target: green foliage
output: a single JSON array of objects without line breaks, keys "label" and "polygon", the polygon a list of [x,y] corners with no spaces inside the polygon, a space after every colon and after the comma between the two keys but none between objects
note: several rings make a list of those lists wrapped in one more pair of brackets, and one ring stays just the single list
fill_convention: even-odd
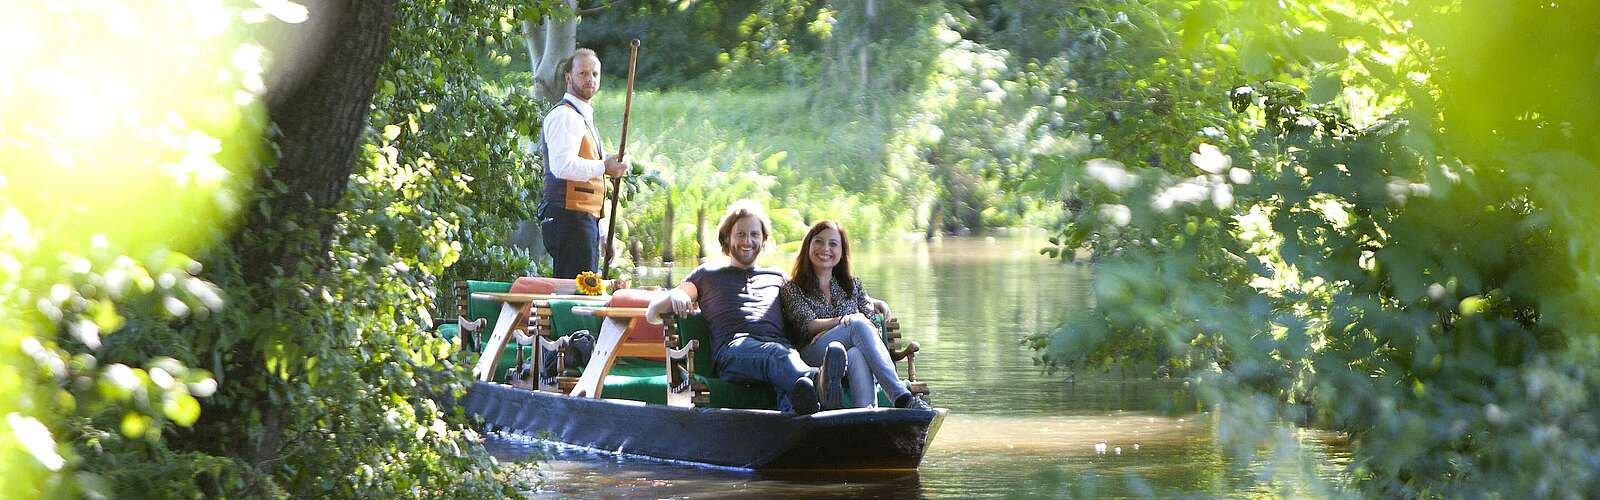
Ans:
[{"label": "green foliage", "polygon": [[[526,137],[537,137],[545,109],[526,92],[531,81],[516,80],[527,73],[511,73],[499,81],[486,81],[479,76],[480,60],[488,54],[518,53],[519,38],[515,20],[538,12],[495,6],[458,5],[444,1],[453,11],[447,16],[418,5],[393,33],[395,53],[380,76],[371,123],[381,134],[366,145],[365,155],[372,159],[373,168],[352,178],[352,223],[398,256],[414,256],[437,266],[427,268],[421,286],[431,294],[427,299],[448,297],[452,281],[528,274],[536,267],[528,253],[507,243],[518,221],[533,219],[542,182],[537,158],[522,144]],[[441,307],[432,310],[446,312],[454,309]]]},{"label": "green foliage", "polygon": [[[640,201],[627,203],[619,235],[642,245],[642,259],[655,259],[665,242],[666,191],[674,201],[673,242],[676,256],[696,250],[693,219],[701,208],[752,194],[751,188],[769,192],[772,206],[797,210],[797,225],[826,218],[840,220],[860,238],[887,237],[926,222],[936,199],[952,208],[941,211],[941,229],[964,230],[1023,223],[1055,212],[1013,194],[1037,147],[1062,147],[1039,122],[1060,119],[1060,113],[1041,113],[1049,97],[1032,75],[1008,89],[972,87],[969,80],[1005,81],[1014,73],[1030,74],[1040,68],[1009,69],[1005,53],[962,41],[956,29],[976,23],[970,16],[949,14],[941,3],[874,0],[825,4],[821,2],[650,2],[610,6],[585,17],[579,44],[597,48],[614,78],[623,76],[627,38],[641,37],[640,88],[671,85],[674,92],[642,93],[636,98],[629,152],[667,188],[643,187]],[[600,117],[620,115],[621,93],[613,90],[599,95]],[[716,178],[748,172],[749,186]],[[930,128],[951,130],[927,145]],[[505,81],[527,82],[525,74],[510,74]],[[703,197],[706,181],[719,192]],[[711,91],[683,92],[686,88],[715,88]]]},{"label": "green foliage", "polygon": [[[526,263],[500,249],[513,221],[531,216],[526,194],[539,188],[516,141],[519,134],[535,132],[532,104],[518,94],[502,96],[473,72],[486,39],[511,40],[516,13],[505,7],[438,2],[405,4],[393,32],[392,50],[374,98],[373,129],[335,218],[327,269],[307,264],[268,278],[238,275],[233,255],[216,254],[213,280],[242,299],[212,321],[192,325],[197,352],[229,352],[217,370],[230,375],[197,435],[260,436],[263,443],[220,452],[260,455],[278,438],[278,461],[267,467],[276,485],[290,492],[345,496],[442,495],[475,497],[511,494],[516,485],[502,482],[463,415],[434,399],[460,397],[467,386],[466,361],[441,339],[422,334],[431,326],[432,295],[448,267],[464,276],[518,273]],[[253,239],[289,241],[308,252],[325,244],[294,225],[297,215],[287,213],[266,228],[247,227],[237,236],[247,249]]]},{"label": "green foliage", "polygon": [[[238,178],[262,127],[259,99],[262,52],[233,26],[233,15],[197,16],[187,2],[160,2],[112,13],[92,2],[63,2],[44,9],[8,3],[0,6],[0,28],[10,41],[0,68],[7,81],[0,98],[0,236],[0,391],[7,395],[0,402],[0,496],[19,498],[109,494],[107,471],[96,467],[108,442],[158,442],[164,431],[194,425],[200,399],[210,395],[218,382],[185,353],[120,356],[118,346],[138,343],[124,332],[136,314],[174,322],[208,315],[223,304],[217,287],[197,277],[202,267],[188,256],[218,242],[226,233],[223,222],[243,209]],[[219,462],[197,463],[190,475],[222,467]]]},{"label": "green foliage", "polygon": [[[1190,373],[1209,402],[1222,405],[1224,434],[1237,451],[1252,452],[1266,437],[1256,428],[1271,415],[1349,432],[1356,453],[1351,472],[1363,491],[1386,496],[1480,495],[1580,497],[1597,488],[1600,382],[1592,370],[1598,348],[1593,284],[1600,275],[1592,249],[1600,208],[1585,191],[1595,178],[1596,147],[1576,132],[1594,125],[1593,72],[1580,70],[1599,46],[1593,6],[1483,2],[1449,8],[1392,2],[1326,2],[1282,6],[1230,1],[1176,2],[1086,1],[1064,21],[1079,35],[1066,51],[1075,68],[1061,76],[1073,128],[1092,137],[1088,161],[1066,156],[1039,160],[1029,189],[1064,201],[1074,213],[1045,253],[1067,259],[1087,247],[1097,260],[1096,313],[1031,340],[1049,366],[1090,368],[1124,362],[1154,362]],[[1547,44],[1531,47],[1518,35],[1479,37],[1484,32],[1533,34]]]},{"label": "green foliage", "polygon": [[[252,39],[263,31],[256,20],[304,16],[290,4],[267,13],[250,4],[207,11],[192,3],[148,6],[113,14],[75,4],[43,12],[4,12],[6,32],[58,38],[6,62],[6,74],[40,74],[20,96],[0,93],[0,151],[17,160],[0,170],[4,224],[0,290],[7,323],[0,331],[6,421],[0,440],[5,496],[364,496],[512,496],[520,486],[483,451],[465,416],[441,402],[464,393],[467,361],[446,342],[426,334],[435,287],[448,268],[476,276],[520,273],[529,263],[501,245],[514,220],[528,217],[538,184],[516,138],[536,132],[535,108],[518,94],[507,95],[475,76],[476,62],[512,37],[517,11],[502,6],[441,1],[403,3],[357,167],[341,203],[333,213],[269,213],[268,197],[293,196],[272,174],[271,155],[261,148],[264,125],[257,98],[266,54]],[[271,244],[308,257],[260,276],[241,272],[245,251]],[[53,122],[48,117],[76,109],[95,112]],[[331,233],[308,230],[326,217],[334,221]],[[120,94],[92,86],[111,81]],[[244,228],[228,221],[243,214]],[[88,21],[69,17],[92,11]]]},{"label": "green foliage", "polygon": [[578,32],[578,45],[594,49],[603,61],[612,61],[603,67],[609,78],[625,79],[631,38],[642,40],[641,55],[637,63],[639,89],[679,88],[687,82],[703,87],[732,88],[804,83],[814,71],[814,53],[822,40],[812,27],[825,8],[825,2],[794,0],[772,1],[741,0],[712,2],[675,0],[614,3],[584,17]]},{"label": "green foliage", "polygon": [[994,50],[966,39],[952,27],[940,22],[930,30],[928,43],[937,48],[924,82],[907,101],[912,105],[902,113],[888,147],[889,168],[892,174],[913,178],[911,173],[928,172],[921,190],[933,192],[939,219],[927,222],[947,231],[980,230],[990,226],[1016,224],[1028,209],[1022,199],[1013,195],[1037,156],[1072,155],[1085,147],[1079,139],[1059,137],[1057,131],[1063,124],[1062,104],[1053,101],[1045,75],[1062,73],[1065,63],[1043,66],[1031,62],[1016,69],[1004,50]]},{"label": "green foliage", "polygon": [[[640,93],[634,97],[629,149],[637,167],[649,173],[660,184],[642,186],[638,198],[625,201],[618,231],[620,241],[639,241],[646,260],[660,258],[665,240],[665,213],[668,196],[674,202],[673,252],[680,262],[698,254],[697,241],[705,241],[710,257],[718,254],[714,231],[724,208],[735,199],[762,199],[773,212],[775,240],[781,243],[802,238],[807,224],[824,219],[838,220],[857,235],[886,235],[911,226],[914,207],[898,203],[907,196],[896,179],[881,174],[871,133],[841,134],[839,130],[851,130],[849,124],[838,121],[850,113],[827,109],[831,104],[813,102],[806,91],[773,91]],[[597,99],[597,116],[620,116],[623,95],[601,94]],[[705,237],[698,240],[695,232],[697,212],[703,208],[706,214]]]}]

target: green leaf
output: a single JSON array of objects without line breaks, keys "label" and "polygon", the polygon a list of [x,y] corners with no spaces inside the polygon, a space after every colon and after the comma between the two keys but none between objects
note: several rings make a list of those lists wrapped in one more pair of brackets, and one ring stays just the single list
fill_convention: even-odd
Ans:
[{"label": "green leaf", "polygon": [[1315,31],[1306,31],[1300,35],[1296,41],[1296,46],[1302,54],[1314,61],[1321,62],[1339,62],[1348,56],[1348,52],[1343,46],[1339,38],[1327,32]]},{"label": "green leaf", "polygon": [[1215,31],[1218,22],[1224,14],[1221,7],[1212,2],[1199,2],[1195,7],[1184,13],[1180,26],[1182,33],[1183,46],[1185,50],[1192,50],[1204,43],[1207,35]]},{"label": "green leaf", "polygon": [[142,438],[149,426],[148,418],[136,412],[128,411],[124,415],[121,421],[120,428],[123,436],[132,439]]},{"label": "green leaf", "polygon": [[198,418],[201,412],[201,408],[198,402],[190,395],[180,393],[165,402],[163,406],[163,411],[166,417],[181,426],[187,427],[193,424]]},{"label": "green leaf", "polygon": [[1336,98],[1343,89],[1343,85],[1340,77],[1336,74],[1329,72],[1318,76],[1312,81],[1307,94],[1307,99],[1312,103],[1324,103],[1329,102]]},{"label": "green leaf", "polygon": [[1256,78],[1269,78],[1273,68],[1273,57],[1261,41],[1253,39],[1245,42],[1245,46],[1240,55],[1242,69],[1250,76]]}]

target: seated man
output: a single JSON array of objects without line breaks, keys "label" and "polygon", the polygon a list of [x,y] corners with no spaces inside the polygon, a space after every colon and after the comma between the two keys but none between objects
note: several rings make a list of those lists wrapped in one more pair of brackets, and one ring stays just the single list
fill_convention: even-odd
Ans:
[{"label": "seated man", "polygon": [[653,318],[670,311],[681,316],[688,313],[692,303],[697,303],[709,326],[715,367],[721,379],[736,382],[763,382],[772,384],[781,410],[809,414],[819,410],[817,371],[806,364],[784,335],[782,313],[776,302],[786,278],[780,270],[754,267],[757,257],[764,249],[770,225],[761,207],[753,202],[739,201],[730,206],[718,229],[718,239],[723,252],[732,259],[727,266],[704,265],[692,272],[684,281],[665,296],[651,303],[648,314]]}]

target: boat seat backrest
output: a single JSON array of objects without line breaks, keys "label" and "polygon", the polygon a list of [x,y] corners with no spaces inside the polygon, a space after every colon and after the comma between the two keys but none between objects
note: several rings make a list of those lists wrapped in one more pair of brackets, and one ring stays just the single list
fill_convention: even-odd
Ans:
[{"label": "boat seat backrest", "polygon": [[[466,318],[470,321],[480,319],[484,319],[486,323],[480,331],[485,332],[491,332],[495,327],[500,309],[500,303],[495,301],[470,298],[473,293],[501,293],[510,292],[512,282],[477,280],[466,280],[468,301],[466,309]],[[485,335],[480,335],[478,341],[480,345],[472,346],[473,351],[482,351],[481,343],[487,340]]]},{"label": "boat seat backrest", "polygon": [[580,330],[588,330],[593,334],[598,336],[602,322],[602,318],[591,316],[582,316],[572,313],[571,308],[576,307],[591,307],[598,305],[593,301],[553,299],[548,302],[550,310],[550,336],[554,338],[564,337]]},{"label": "boat seat backrest", "polygon": [[708,323],[702,315],[696,314],[691,314],[678,319],[677,323],[678,343],[679,347],[687,344],[691,340],[698,340],[700,346],[693,353],[696,372],[703,374],[709,378],[717,378],[713,354],[715,347],[711,342]]}]

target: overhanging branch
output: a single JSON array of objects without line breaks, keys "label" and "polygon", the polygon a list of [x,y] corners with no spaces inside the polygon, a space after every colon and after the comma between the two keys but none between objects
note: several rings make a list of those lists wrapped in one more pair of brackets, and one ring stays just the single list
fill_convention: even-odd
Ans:
[{"label": "overhanging branch", "polygon": [[580,17],[599,13],[611,7],[614,3],[606,3],[598,6],[585,9],[578,9],[575,14]]}]

